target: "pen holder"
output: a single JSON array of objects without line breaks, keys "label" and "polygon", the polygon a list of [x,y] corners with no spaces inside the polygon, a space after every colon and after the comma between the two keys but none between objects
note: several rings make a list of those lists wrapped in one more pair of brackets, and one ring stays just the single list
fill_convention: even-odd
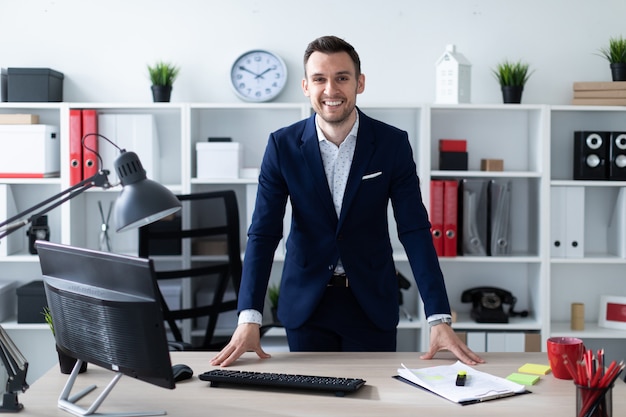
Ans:
[{"label": "pen holder", "polygon": [[576,417],[612,417],[612,385],[606,388],[593,388],[581,385],[576,385]]}]

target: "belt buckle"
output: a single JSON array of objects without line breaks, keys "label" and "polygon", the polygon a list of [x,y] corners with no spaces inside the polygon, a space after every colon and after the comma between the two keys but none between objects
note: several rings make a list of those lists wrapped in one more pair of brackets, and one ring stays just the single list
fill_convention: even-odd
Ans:
[{"label": "belt buckle", "polygon": [[[328,285],[329,286],[334,286],[342,288],[349,288],[349,282],[348,278],[345,273],[341,273],[343,274],[333,274],[331,281]],[[338,285],[338,282],[332,282],[336,280],[334,279],[341,279],[343,280],[342,285]]]}]

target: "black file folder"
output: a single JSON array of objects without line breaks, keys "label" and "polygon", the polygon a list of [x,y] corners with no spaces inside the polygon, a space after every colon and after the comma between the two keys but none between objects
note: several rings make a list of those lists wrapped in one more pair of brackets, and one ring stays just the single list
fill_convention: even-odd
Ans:
[{"label": "black file folder", "polygon": [[488,228],[487,232],[488,236],[488,255],[493,256],[504,256],[510,254],[510,222],[511,200],[511,180],[498,179],[489,181],[488,196]]},{"label": "black file folder", "polygon": [[487,197],[488,181],[483,179],[462,179],[459,184],[459,209],[458,211],[461,234],[458,240],[459,244],[459,254],[467,256],[487,256],[487,223],[488,219],[487,214]]}]

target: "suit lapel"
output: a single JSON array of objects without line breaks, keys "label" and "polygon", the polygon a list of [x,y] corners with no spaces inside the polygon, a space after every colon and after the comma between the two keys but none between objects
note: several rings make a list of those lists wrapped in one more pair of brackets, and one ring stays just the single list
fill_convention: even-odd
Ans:
[{"label": "suit lapel", "polygon": [[337,218],[330,190],[329,191],[328,183],[324,169],[319,147],[319,143],[315,126],[315,114],[307,122],[302,138],[301,151],[306,165],[310,173],[310,177],[318,194],[326,213],[336,222]]},{"label": "suit lapel", "polygon": [[359,126],[357,134],[357,138],[355,151],[345,191],[337,230],[340,230],[345,219],[345,217],[355,197],[372,155],[375,149],[375,140],[370,124],[370,119],[359,110]]}]

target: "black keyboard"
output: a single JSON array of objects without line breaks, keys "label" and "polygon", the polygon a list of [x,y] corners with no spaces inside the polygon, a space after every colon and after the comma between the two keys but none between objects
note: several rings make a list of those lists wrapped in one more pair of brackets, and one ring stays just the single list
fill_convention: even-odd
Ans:
[{"label": "black keyboard", "polygon": [[333,377],[289,374],[280,373],[258,372],[219,369],[215,369],[203,373],[198,376],[202,381],[209,381],[212,387],[218,387],[221,383],[228,384],[293,389],[334,392],[338,396],[343,396],[347,393],[354,392],[363,386],[366,381],[362,379],[352,378]]}]

